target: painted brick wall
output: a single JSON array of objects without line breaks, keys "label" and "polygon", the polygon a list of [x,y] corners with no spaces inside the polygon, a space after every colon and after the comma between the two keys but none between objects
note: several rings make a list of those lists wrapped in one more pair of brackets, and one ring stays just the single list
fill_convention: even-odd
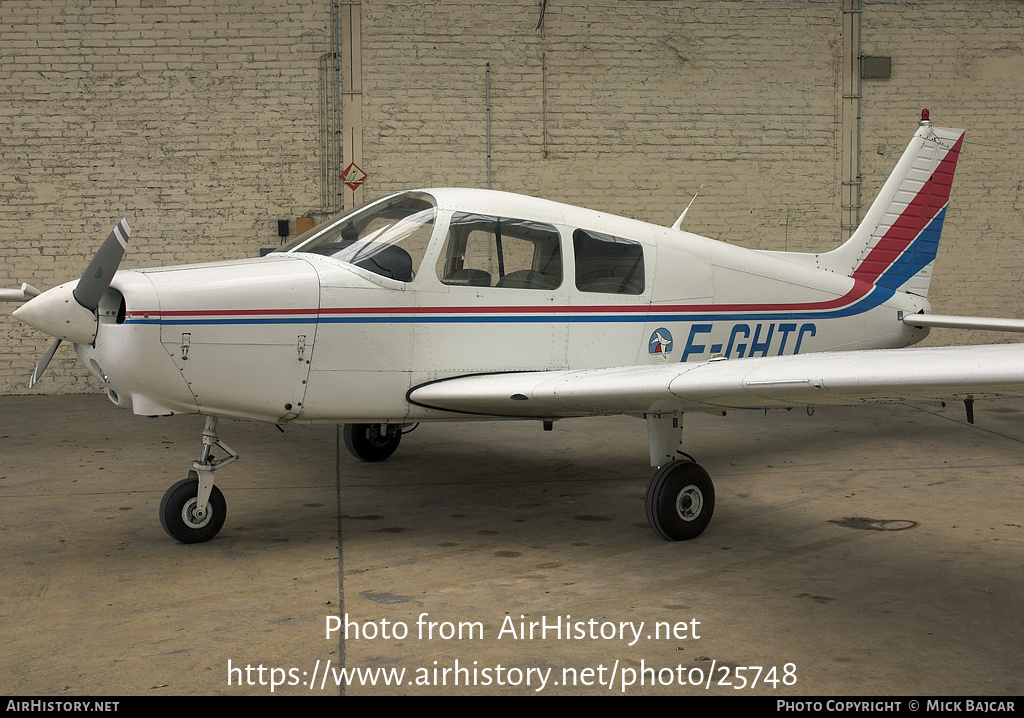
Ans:
[{"label": "painted brick wall", "polygon": [[[838,2],[548,2],[542,29],[540,3],[448,2],[368,3],[364,12],[364,85],[371,89],[364,98],[367,160],[381,170],[380,191],[413,185],[486,185],[486,64],[491,63],[492,188],[545,196],[670,225],[702,183],[704,195],[687,217],[690,231],[714,232],[753,247],[765,243],[765,228],[785,239],[785,221],[790,216],[790,248],[804,245],[808,233],[837,232],[837,143],[838,33],[842,23]],[[810,191],[795,195],[793,181]]]},{"label": "painted brick wall", "polygon": [[[409,186],[487,185],[485,84],[490,63],[492,187],[549,197],[669,225],[702,184],[702,194],[687,217],[686,229],[750,247],[806,251],[833,248],[840,240],[840,168],[842,23],[841,0],[549,0],[542,18],[540,0],[365,0],[362,4],[363,152],[367,199]],[[0,285],[13,287],[25,280],[43,289],[77,277],[112,224],[126,214],[136,229],[124,267],[252,256],[277,242],[275,220],[315,211],[320,204],[319,58],[329,51],[331,0],[115,0],[3,0],[0,14]],[[922,106],[930,108],[937,124],[968,129],[931,296],[940,312],[1024,316],[1021,295],[1024,152],[1024,4],[1010,0],[863,0],[862,53],[893,56],[892,78],[863,81],[861,156],[865,203],[872,199],[909,139]],[[63,348],[41,385],[28,391],[27,378],[50,339],[10,319],[9,307],[0,307],[0,393],[98,392],[99,387]],[[931,343],[1007,339],[935,330]]]},{"label": "painted brick wall", "polygon": [[[326,51],[331,14],[327,3],[287,0],[258,2],[166,0],[3,0],[0,9],[0,286],[17,286],[23,280],[43,289],[78,277],[115,222],[127,215],[134,233],[123,267],[181,263],[257,255],[260,247],[277,245],[276,221],[319,203],[317,57]],[[11,305],[3,305],[0,321],[0,393],[27,393],[27,378],[50,339],[10,318]],[[70,347],[63,347],[34,393],[96,391],[100,386],[79,366]]]},{"label": "painted brick wall", "polygon": [[[1024,317],[1024,195],[1024,3],[986,0],[975,2],[869,2],[864,3],[863,53],[893,56],[891,80],[864,80],[862,162],[866,196],[873,197],[902,148],[902,119],[927,106],[936,124],[966,129],[966,133],[929,296],[935,312],[988,316]],[[1020,335],[933,329],[928,344],[1019,342]]]}]

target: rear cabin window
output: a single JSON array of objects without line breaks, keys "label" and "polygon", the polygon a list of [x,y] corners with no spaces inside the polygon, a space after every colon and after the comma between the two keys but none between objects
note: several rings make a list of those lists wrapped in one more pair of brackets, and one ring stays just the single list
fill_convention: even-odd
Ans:
[{"label": "rear cabin window", "polygon": [[495,217],[466,213],[457,213],[452,217],[444,249],[438,261],[437,272],[441,282],[447,285],[551,290],[561,286],[563,274],[559,235],[555,227],[530,221]]},{"label": "rear cabin window", "polygon": [[645,275],[642,245],[636,242],[588,230],[576,229],[573,235],[577,290],[588,292],[630,295],[643,294],[645,286]]}]

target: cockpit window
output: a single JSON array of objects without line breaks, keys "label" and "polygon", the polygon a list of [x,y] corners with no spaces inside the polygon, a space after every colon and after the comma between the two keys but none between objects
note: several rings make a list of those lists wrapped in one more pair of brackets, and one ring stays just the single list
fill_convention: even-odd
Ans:
[{"label": "cockpit window", "polygon": [[613,294],[638,295],[644,293],[645,281],[645,272],[642,246],[637,242],[578,228],[573,235],[577,287],[580,291]]},{"label": "cockpit window", "polygon": [[452,217],[444,249],[438,261],[437,269],[438,277],[443,284],[523,289],[555,289],[562,284],[562,263],[558,231],[554,227],[536,222],[464,213],[457,213]]},{"label": "cockpit window", "polygon": [[313,253],[331,257],[357,266],[382,276],[404,282],[411,282],[426,251],[434,224],[436,212],[434,205],[427,196],[419,194],[403,194],[356,210],[348,215],[321,225],[300,236],[280,251]]}]

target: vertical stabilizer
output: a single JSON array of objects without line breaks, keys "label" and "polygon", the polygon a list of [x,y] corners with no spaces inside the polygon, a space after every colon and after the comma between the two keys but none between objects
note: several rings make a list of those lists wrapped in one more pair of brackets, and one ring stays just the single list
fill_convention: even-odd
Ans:
[{"label": "vertical stabilizer", "polygon": [[820,266],[880,286],[926,297],[954,174],[964,135],[964,130],[932,127],[925,110],[918,130],[862,221],[850,239],[837,249],[819,256]]}]

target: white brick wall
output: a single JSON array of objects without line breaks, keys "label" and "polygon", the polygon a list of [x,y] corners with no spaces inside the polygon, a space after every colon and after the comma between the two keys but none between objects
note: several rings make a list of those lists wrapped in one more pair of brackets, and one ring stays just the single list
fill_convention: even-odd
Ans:
[{"label": "white brick wall", "polygon": [[[841,0],[549,0],[541,30],[538,0],[364,0],[362,8],[363,152],[367,199],[409,186],[486,185],[485,65],[491,66],[492,186],[576,203],[665,224],[671,223],[701,184],[705,187],[687,218],[686,229],[753,248],[828,249],[840,241]],[[28,281],[43,289],[77,277],[114,221],[127,214],[135,230],[125,267],[247,256],[276,243],[276,220],[316,209],[320,201],[318,58],[329,50],[330,0],[135,0],[2,0],[0,21],[0,287]],[[936,123],[968,129],[931,296],[938,312],[1024,316],[1021,295],[1024,152],[1024,4],[1010,0],[863,0],[862,53],[893,56],[892,79],[863,81],[862,160],[865,203],[873,198],[911,135],[921,107],[931,108]],[[9,306],[0,309],[0,393],[28,393],[27,376],[50,339],[10,319]],[[82,392],[99,388],[64,350],[34,392]],[[936,330],[932,342],[1005,340]]]}]

